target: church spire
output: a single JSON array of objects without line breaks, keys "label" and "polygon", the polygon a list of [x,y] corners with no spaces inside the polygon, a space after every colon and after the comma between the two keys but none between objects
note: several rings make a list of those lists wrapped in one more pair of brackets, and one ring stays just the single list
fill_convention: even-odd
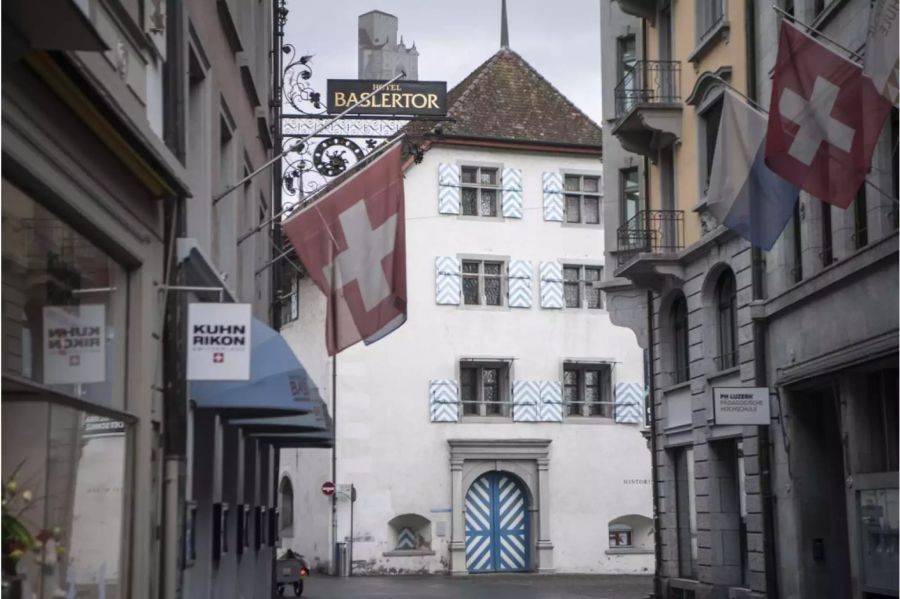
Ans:
[{"label": "church spire", "polygon": [[501,30],[501,48],[509,48],[509,39],[508,28],[507,15],[506,0],[502,0]]}]

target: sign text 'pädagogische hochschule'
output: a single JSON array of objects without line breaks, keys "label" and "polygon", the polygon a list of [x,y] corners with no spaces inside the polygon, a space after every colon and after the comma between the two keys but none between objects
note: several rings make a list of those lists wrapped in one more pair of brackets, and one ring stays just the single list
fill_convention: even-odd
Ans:
[{"label": "sign text 'p\u00e4dagogische hochschule'", "polygon": [[446,82],[399,81],[376,93],[372,93],[386,82],[373,80],[328,80],[327,91],[327,109],[330,114],[339,114],[357,102],[363,102],[349,114],[384,115],[416,115],[443,116],[447,114]]}]

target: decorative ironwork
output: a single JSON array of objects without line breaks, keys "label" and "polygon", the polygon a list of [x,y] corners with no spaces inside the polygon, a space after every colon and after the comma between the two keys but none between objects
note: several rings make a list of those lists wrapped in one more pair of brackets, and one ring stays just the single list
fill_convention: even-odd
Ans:
[{"label": "decorative ironwork", "polygon": [[617,266],[621,267],[641,253],[650,253],[657,254],[672,253],[683,249],[684,227],[684,212],[680,210],[642,210],[617,229]]},{"label": "decorative ironwork", "polygon": [[680,61],[637,61],[633,69],[626,73],[615,89],[616,118],[620,120],[638,105],[667,104],[673,104],[680,103]]}]

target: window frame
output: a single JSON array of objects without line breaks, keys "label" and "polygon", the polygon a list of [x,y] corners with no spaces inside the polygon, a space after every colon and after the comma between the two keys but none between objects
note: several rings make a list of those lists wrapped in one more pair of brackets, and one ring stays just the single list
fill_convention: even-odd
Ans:
[{"label": "window frame", "polygon": [[[462,255],[458,257],[460,261],[460,285],[461,299],[460,306],[471,309],[508,309],[508,278],[506,270],[509,262],[509,257]],[[500,285],[499,304],[486,304],[485,283],[485,277],[498,278]],[[466,301],[466,295],[465,282],[467,278],[473,278],[473,274],[478,282],[478,303],[470,303]],[[500,268],[498,275],[485,275],[484,270],[485,264],[498,264]],[[466,263],[478,263],[478,273],[466,273],[465,268]]]},{"label": "window frame", "polygon": [[[615,398],[613,392],[613,371],[614,363],[609,361],[587,361],[567,360],[562,363],[562,383],[564,414],[566,419],[615,420]],[[587,372],[597,372],[598,400],[594,402],[590,402],[585,399],[587,386],[586,377]],[[566,384],[566,372],[576,372],[576,387],[575,394],[577,399],[573,402],[567,399],[566,388],[570,386]],[[598,409],[596,414],[593,408]]]},{"label": "window frame", "polygon": [[[471,218],[502,219],[502,177],[503,169],[502,165],[475,163],[459,163],[460,173],[460,217]],[[482,214],[482,190],[495,190],[494,206],[496,214]],[[464,209],[464,203],[463,196],[465,188],[474,189],[476,193],[476,214],[465,214]],[[495,180],[495,185],[484,184],[480,182],[482,170],[491,170],[496,171]],[[476,169],[475,183],[465,183],[463,177],[463,172],[468,169]]]},{"label": "window frame", "polygon": [[672,354],[673,380],[675,384],[685,383],[691,380],[690,368],[689,315],[686,298],[682,293],[670,305],[669,314],[670,325],[672,332]]},{"label": "window frame", "polygon": [[[619,216],[621,225],[625,225],[630,221],[627,208],[629,202],[636,201],[635,217],[643,210],[643,194],[641,193],[640,170],[638,166],[631,167],[623,168],[619,170]],[[637,189],[636,200],[629,200],[626,185],[631,174],[634,174],[634,179],[637,185]]]},{"label": "window frame", "polygon": [[[600,310],[604,309],[604,299],[601,291],[597,288],[597,296],[599,301],[599,305],[595,306],[588,305],[588,285],[593,283],[594,281],[587,279],[587,270],[598,271],[598,275],[597,282],[602,281],[603,271],[603,265],[580,263],[582,264],[563,263],[562,267],[563,273],[563,291],[564,309],[573,310]],[[568,305],[568,298],[565,292],[567,287],[574,283],[578,285],[578,305],[574,306]],[[567,280],[565,276],[567,269],[578,269],[578,278],[573,281]]]},{"label": "window frame", "polygon": [[279,317],[281,326],[295,321],[299,319],[299,292],[300,282],[302,277],[296,272],[292,270],[287,274],[290,278],[289,293],[280,296],[280,300],[281,308]]},{"label": "window frame", "polygon": [[[462,358],[458,361],[460,416],[462,420],[477,418],[485,418],[491,421],[512,418],[511,382],[512,378],[512,360],[507,358]],[[498,370],[497,391],[498,400],[494,402],[487,402],[484,398],[484,371],[494,369]],[[474,388],[476,396],[474,400],[467,399],[463,392],[464,370],[475,370]],[[497,404],[498,411],[494,413],[489,413],[488,404]],[[466,413],[473,408],[467,406],[473,406],[478,413]]]},{"label": "window frame", "polygon": [[[718,140],[718,131],[724,107],[724,86],[716,85],[710,89],[696,110],[698,119],[698,144],[699,188],[701,192],[701,203],[705,201],[708,191],[715,151],[715,146]],[[715,136],[712,149],[709,145],[710,137],[709,117],[718,110],[718,117],[715,128]]]},{"label": "window frame", "polygon": [[[727,19],[727,8],[726,4],[727,0],[695,0],[695,43],[698,47],[706,40],[710,38],[718,28],[720,24],[724,23]],[[716,16],[716,6],[718,6],[718,16]],[[708,22],[705,20],[708,16]]]},{"label": "window frame", "polygon": [[[603,203],[603,173],[582,171],[561,171],[563,182],[562,190],[563,200],[563,219],[562,224],[566,226],[580,226],[597,227],[603,225],[602,207]],[[585,197],[597,199],[597,222],[586,222],[584,217],[585,213]],[[569,221],[569,197],[578,197],[578,221]],[[584,182],[585,178],[597,180],[597,192],[584,191]],[[578,190],[569,190],[566,185],[566,180],[571,177],[578,177]]]},{"label": "window frame", "polygon": [[737,296],[736,277],[729,268],[719,275],[715,288],[716,315],[717,321],[717,355],[715,361],[716,370],[721,372],[736,367],[739,362],[738,327],[737,316]]}]

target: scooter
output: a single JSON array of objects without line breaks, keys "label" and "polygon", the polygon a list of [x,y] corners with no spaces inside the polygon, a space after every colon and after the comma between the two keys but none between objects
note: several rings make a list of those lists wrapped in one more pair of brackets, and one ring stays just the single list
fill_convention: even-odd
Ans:
[{"label": "scooter", "polygon": [[276,565],[277,576],[276,583],[276,590],[279,596],[283,596],[286,586],[291,585],[293,589],[294,596],[298,597],[302,595],[303,589],[303,579],[309,576],[309,565],[306,559],[301,555],[295,553],[289,549],[278,558]]}]

